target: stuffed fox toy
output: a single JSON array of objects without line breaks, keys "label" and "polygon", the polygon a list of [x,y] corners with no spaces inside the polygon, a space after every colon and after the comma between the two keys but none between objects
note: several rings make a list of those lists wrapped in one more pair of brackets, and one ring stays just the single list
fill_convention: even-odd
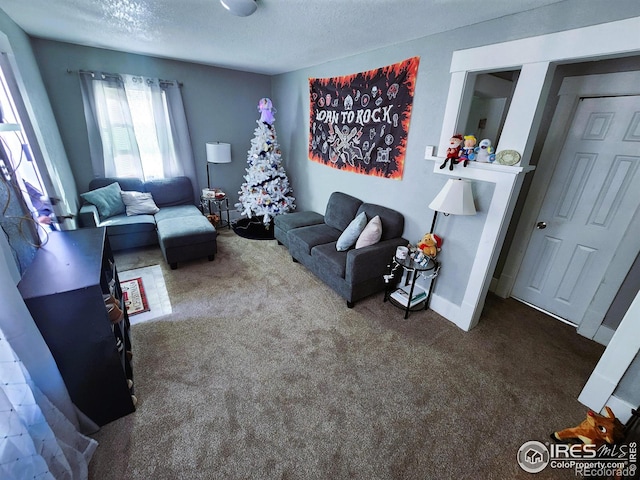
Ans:
[{"label": "stuffed fox toy", "polygon": [[577,426],[552,433],[551,438],[556,441],[560,441],[566,443],[579,441],[583,444],[594,444],[598,447],[604,444],[615,444],[623,439],[624,431],[624,426],[615,416],[612,410],[605,405],[606,415],[600,415],[591,410],[588,410],[586,419]]}]

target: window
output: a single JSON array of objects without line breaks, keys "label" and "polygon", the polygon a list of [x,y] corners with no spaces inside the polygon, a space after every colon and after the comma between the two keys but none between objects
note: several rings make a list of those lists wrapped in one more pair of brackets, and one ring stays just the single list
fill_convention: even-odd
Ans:
[{"label": "window", "polygon": [[[80,78],[88,130],[93,169],[95,177],[134,177],[146,180],[184,175],[190,176],[195,186],[195,171],[188,137],[184,132],[188,132],[179,86],[176,82],[124,74],[111,74],[80,71]],[[181,132],[179,151],[172,132]]]},{"label": "window", "polygon": [[[160,136],[153,119],[152,98],[148,91],[130,89],[126,89],[127,98],[131,111],[135,135],[137,140],[141,160],[146,179],[159,178],[164,178],[162,156],[159,142]],[[160,91],[163,123],[168,125],[169,121],[165,91]],[[165,139],[172,144],[172,138],[169,134]],[[173,150],[173,146],[171,145],[169,150]]]},{"label": "window", "polygon": [[[153,98],[149,89],[131,88],[125,88],[126,106],[122,102],[119,88],[110,86],[105,88],[105,97],[107,110],[100,119],[101,135],[105,137],[111,137],[112,141],[116,176],[125,177],[134,177],[138,175],[137,165],[138,153],[145,179],[164,178],[164,172],[160,141],[162,137],[159,131],[159,127],[154,120]],[[161,125],[169,123],[169,118],[165,91],[161,90],[159,96],[161,111]],[[169,150],[173,151],[173,140],[170,135],[163,139],[168,143]],[[130,110],[131,124],[126,121],[126,109]],[[135,143],[128,141],[133,135]]]},{"label": "window", "polygon": [[[135,177],[139,176],[140,163],[145,179],[164,178],[162,156],[159,144],[159,136],[154,118],[152,99],[150,92],[140,88],[124,88],[124,95],[121,85],[106,84],[102,90],[104,94],[104,108],[100,108],[98,118],[101,137],[110,141],[103,141],[103,149],[107,150],[106,154],[112,155],[115,171],[113,176],[124,177]],[[161,113],[163,121],[168,121],[165,93],[160,91],[162,111]]]},{"label": "window", "polygon": [[33,158],[30,146],[21,125],[22,124],[3,69],[0,67],[0,170],[3,182],[11,189],[21,192],[22,196],[19,200],[22,205],[23,212],[18,212],[16,208],[9,214],[11,197],[7,198],[6,205],[1,206],[3,216],[8,215],[21,233],[26,236],[27,227],[24,221],[28,220],[31,225],[40,225],[38,232],[41,241],[46,241],[47,231],[55,229],[53,209],[44,187],[41,175]]}]

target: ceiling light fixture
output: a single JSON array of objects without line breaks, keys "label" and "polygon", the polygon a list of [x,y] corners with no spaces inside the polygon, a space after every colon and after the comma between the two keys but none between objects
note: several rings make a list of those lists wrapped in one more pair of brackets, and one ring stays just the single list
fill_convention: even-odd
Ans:
[{"label": "ceiling light fixture", "polygon": [[256,11],[257,7],[255,0],[220,0],[220,2],[224,8],[228,10],[232,14],[236,16],[246,17],[252,14]]}]

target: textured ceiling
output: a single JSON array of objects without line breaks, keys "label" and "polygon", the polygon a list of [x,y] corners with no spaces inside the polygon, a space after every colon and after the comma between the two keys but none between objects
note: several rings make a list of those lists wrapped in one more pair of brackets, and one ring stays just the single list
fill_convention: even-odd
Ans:
[{"label": "textured ceiling", "polygon": [[558,2],[563,0],[416,0],[257,0],[258,10],[250,17],[235,17],[225,10],[218,0],[0,0],[0,6],[24,31],[33,36],[84,45],[187,61],[267,74],[277,74],[322,63],[417,38]]}]

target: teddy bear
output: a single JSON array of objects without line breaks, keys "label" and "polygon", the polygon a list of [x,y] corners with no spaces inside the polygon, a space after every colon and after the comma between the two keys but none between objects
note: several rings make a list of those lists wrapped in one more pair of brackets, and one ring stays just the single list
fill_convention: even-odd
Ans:
[{"label": "teddy bear", "polygon": [[206,216],[208,221],[215,227],[220,221],[220,219],[219,215],[215,214],[209,214]]},{"label": "teddy bear", "polygon": [[426,233],[417,245],[418,250],[426,256],[431,258],[435,258],[438,252],[441,248],[442,242],[441,238],[435,234],[431,233]]}]

